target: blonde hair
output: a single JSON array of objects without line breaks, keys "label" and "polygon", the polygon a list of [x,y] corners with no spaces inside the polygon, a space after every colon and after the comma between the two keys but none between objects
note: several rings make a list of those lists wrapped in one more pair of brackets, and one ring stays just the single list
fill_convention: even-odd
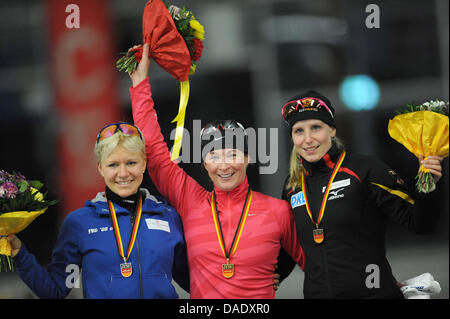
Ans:
[{"label": "blonde hair", "polygon": [[[301,188],[302,180],[302,171],[305,169],[301,163],[300,156],[297,149],[294,144],[291,152],[290,161],[289,179],[286,186],[286,190],[292,190],[297,188]],[[332,138],[332,144],[335,144],[338,149],[342,151],[345,147],[341,140],[336,136]]]},{"label": "blonde hair", "polygon": [[101,163],[105,159],[119,146],[120,146],[131,152],[141,152],[145,159],[146,158],[145,143],[144,137],[141,132],[142,139],[137,136],[127,135],[120,131],[118,131],[111,136],[104,139],[95,145],[94,152],[98,162]]}]

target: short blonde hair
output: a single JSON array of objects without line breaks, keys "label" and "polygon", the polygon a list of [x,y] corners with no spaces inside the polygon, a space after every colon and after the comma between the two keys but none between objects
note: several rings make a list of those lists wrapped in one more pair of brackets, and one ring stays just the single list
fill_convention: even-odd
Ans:
[{"label": "short blonde hair", "polygon": [[118,131],[111,136],[104,139],[95,145],[94,152],[97,159],[97,162],[101,163],[105,159],[119,146],[123,147],[127,150],[131,152],[141,152],[145,159],[146,158],[145,143],[144,137],[141,132],[142,139],[137,136],[127,135],[120,131]]}]

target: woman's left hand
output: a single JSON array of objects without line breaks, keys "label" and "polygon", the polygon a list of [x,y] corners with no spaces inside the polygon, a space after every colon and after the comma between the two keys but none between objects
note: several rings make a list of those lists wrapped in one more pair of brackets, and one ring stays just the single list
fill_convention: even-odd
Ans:
[{"label": "woman's left hand", "polygon": [[443,157],[437,156],[428,156],[425,160],[423,156],[419,156],[419,161],[421,165],[430,170],[430,172],[433,176],[435,183],[439,182],[438,181],[442,176],[442,169],[441,162],[443,161]]}]

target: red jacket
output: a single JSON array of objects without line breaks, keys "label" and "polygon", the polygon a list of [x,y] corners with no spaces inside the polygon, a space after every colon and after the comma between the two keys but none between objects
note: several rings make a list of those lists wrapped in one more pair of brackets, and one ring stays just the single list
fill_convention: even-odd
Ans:
[{"label": "red jacket", "polygon": [[[175,207],[182,219],[187,244],[190,273],[190,286],[191,298],[274,298],[273,275],[281,245],[303,269],[304,265],[304,254],[297,237],[293,215],[287,202],[254,191],[246,221],[235,253],[229,261],[235,268],[234,276],[227,279],[222,274],[222,265],[227,262],[220,247],[210,204],[211,194],[201,186],[181,168],[170,160],[170,153],[161,133],[158,123],[148,78],[134,88],[130,88],[134,122],[142,130],[146,143],[147,163],[151,178],[161,194]],[[228,192],[216,188],[217,206],[227,251],[235,234],[247,193],[248,183],[246,178],[241,185]]]}]

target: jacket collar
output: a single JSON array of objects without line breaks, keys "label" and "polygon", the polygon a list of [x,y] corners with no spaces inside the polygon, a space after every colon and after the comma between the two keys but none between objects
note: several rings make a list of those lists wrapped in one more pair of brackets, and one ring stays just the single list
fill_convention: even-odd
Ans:
[{"label": "jacket collar", "polygon": [[313,176],[322,174],[323,173],[327,173],[332,170],[342,151],[338,149],[334,142],[331,147],[328,151],[319,161],[315,162],[309,162],[301,158],[301,162],[307,173],[307,175]]},{"label": "jacket collar", "polygon": [[[148,212],[157,213],[161,214],[165,211],[170,210],[170,209],[166,202],[163,201],[150,194],[148,190],[143,188],[138,189],[144,196],[143,209],[143,213]],[[101,215],[108,215],[110,214],[105,192],[99,192],[94,199],[86,201],[85,206],[90,206],[95,208],[97,213]],[[117,214],[131,214],[128,210],[120,206],[115,203],[113,203],[115,209]]]},{"label": "jacket collar", "polygon": [[218,202],[222,200],[230,199],[234,201],[238,202],[245,199],[249,185],[248,182],[248,177],[246,177],[242,183],[240,185],[229,191],[226,191],[215,187],[214,190],[216,195],[216,199]]}]

